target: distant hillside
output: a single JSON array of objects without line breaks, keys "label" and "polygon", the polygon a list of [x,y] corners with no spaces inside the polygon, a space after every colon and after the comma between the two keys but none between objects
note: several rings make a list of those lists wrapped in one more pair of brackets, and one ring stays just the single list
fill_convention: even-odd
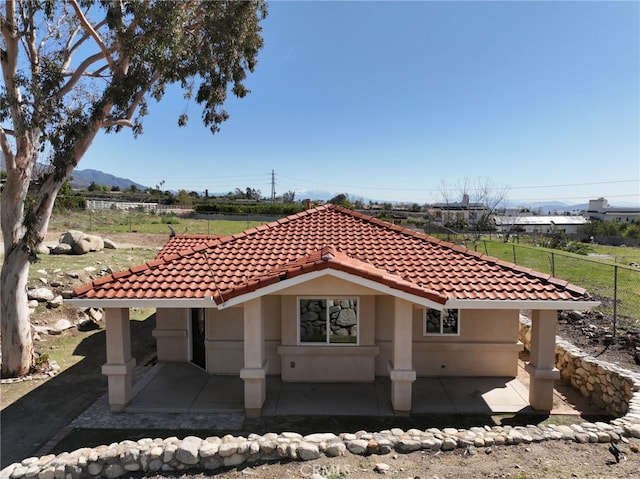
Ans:
[{"label": "distant hillside", "polygon": [[110,187],[117,186],[123,189],[129,188],[133,185],[142,190],[147,189],[147,187],[127,179],[118,177],[98,170],[90,169],[81,170],[75,169],[72,174],[71,188],[76,189],[85,189],[93,182],[100,185],[105,185]]}]

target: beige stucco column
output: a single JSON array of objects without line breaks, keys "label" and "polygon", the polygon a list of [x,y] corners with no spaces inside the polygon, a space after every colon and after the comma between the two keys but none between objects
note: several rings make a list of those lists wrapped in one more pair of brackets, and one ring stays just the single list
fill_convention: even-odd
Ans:
[{"label": "beige stucco column", "polygon": [[391,383],[391,400],[395,413],[405,414],[409,413],[411,409],[412,395],[412,384],[416,378],[416,374],[413,368],[412,357],[412,304],[399,298],[394,298],[394,319],[392,349],[392,360],[389,366],[389,371]]},{"label": "beige stucco column", "polygon": [[129,308],[108,308],[105,310],[107,363],[102,366],[102,373],[108,377],[108,397],[111,410],[115,412],[123,412],[131,398],[132,372],[135,365],[135,359],[131,357],[131,338],[129,318]]},{"label": "beige stucco column", "polygon": [[262,407],[266,398],[266,373],[268,364],[265,360],[264,347],[264,324],[262,318],[262,308],[261,299],[257,298],[244,304],[244,366],[239,373],[244,382],[244,394],[245,412],[247,416],[254,417],[260,416]]},{"label": "beige stucco column", "polygon": [[530,361],[526,366],[526,371],[530,374],[529,403],[535,409],[541,411],[550,411],[553,407],[554,380],[560,377],[559,371],[555,366],[555,356],[557,312],[553,310],[533,310],[531,317],[531,342]]}]

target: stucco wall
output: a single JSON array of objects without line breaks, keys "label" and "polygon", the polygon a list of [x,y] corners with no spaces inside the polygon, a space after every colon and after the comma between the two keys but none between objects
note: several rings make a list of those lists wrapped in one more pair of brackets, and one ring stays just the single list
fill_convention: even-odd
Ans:
[{"label": "stucco wall", "polygon": [[[261,300],[265,339],[265,356],[269,366],[266,374],[280,375],[284,381],[373,381],[375,376],[388,376],[392,350],[394,297],[374,295],[372,290],[335,278],[323,277],[283,291],[283,295],[266,296]],[[517,372],[517,356],[522,347],[518,340],[518,311],[494,310],[462,310],[460,316],[460,336],[423,336],[423,308],[415,307],[413,311],[412,332],[413,337],[412,362],[418,376],[515,376]],[[359,298],[358,346],[348,345],[336,346],[298,345],[297,331],[298,327],[297,300],[299,296],[349,296]],[[207,371],[212,374],[239,374],[244,362],[244,315],[242,306],[220,310],[206,309]],[[158,357],[160,361],[187,361],[189,353],[189,310],[159,309],[155,336],[158,341]]]},{"label": "stucco wall", "polygon": [[243,308],[238,307],[219,310],[211,309],[206,311],[206,343],[207,371],[211,374],[239,374],[244,362],[243,350],[244,324]]},{"label": "stucco wall", "polygon": [[[416,307],[413,312],[412,332],[413,336],[413,363],[417,376],[498,376],[515,377],[517,373],[517,359],[522,346],[518,339],[518,310],[461,310],[460,315],[460,336],[423,336],[424,309]],[[391,359],[393,322],[393,298],[380,296],[376,300],[376,343],[380,348],[380,353],[376,360],[376,375],[383,376],[388,374],[388,364]]]},{"label": "stucco wall", "polygon": [[189,360],[188,315],[189,311],[185,309],[159,308],[156,312],[156,327],[153,333],[157,343],[157,353],[158,361],[165,362],[185,362]]}]

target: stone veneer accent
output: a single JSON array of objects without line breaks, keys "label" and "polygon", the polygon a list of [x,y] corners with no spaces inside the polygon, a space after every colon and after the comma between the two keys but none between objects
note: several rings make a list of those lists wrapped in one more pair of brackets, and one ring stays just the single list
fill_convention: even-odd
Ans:
[{"label": "stone veneer accent", "polygon": [[[175,437],[164,439],[142,439],[136,442],[126,441],[54,455],[27,458],[0,471],[0,479],[81,479],[92,477],[117,478],[136,471],[149,473],[179,471],[190,469],[207,470],[281,460],[312,460],[322,457],[335,457],[349,453],[361,455],[370,454],[409,453],[420,450],[436,451],[449,451],[458,448],[499,446],[555,440],[574,441],[578,443],[606,443],[626,435],[640,439],[640,375],[589,356],[566,341],[557,338],[556,363],[562,377],[597,404],[617,417],[610,423],[599,422],[568,425],[489,426],[460,429],[451,428],[404,431],[396,428],[375,433],[363,431],[342,434],[320,433],[303,436],[293,432],[270,433],[262,435],[211,437],[203,439],[191,435],[181,440]],[[520,338],[527,350],[530,344],[530,323],[526,317],[521,317]]]}]

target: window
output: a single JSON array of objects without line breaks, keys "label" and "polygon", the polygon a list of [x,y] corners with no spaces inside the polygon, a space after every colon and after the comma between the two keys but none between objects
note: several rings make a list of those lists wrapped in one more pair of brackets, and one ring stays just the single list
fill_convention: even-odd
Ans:
[{"label": "window", "polygon": [[304,344],[358,344],[358,300],[354,298],[299,298],[298,309],[299,343]]},{"label": "window", "polygon": [[424,329],[424,335],[459,335],[459,309],[443,309],[441,312],[435,309],[427,308],[425,312]]}]

